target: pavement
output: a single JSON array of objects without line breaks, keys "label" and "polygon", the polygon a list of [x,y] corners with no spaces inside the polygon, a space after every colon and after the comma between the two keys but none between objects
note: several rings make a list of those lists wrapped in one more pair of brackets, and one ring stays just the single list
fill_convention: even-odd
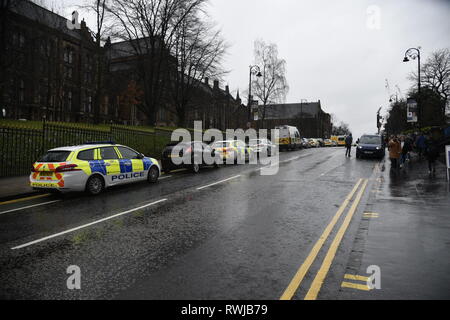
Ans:
[{"label": "pavement", "polygon": [[[441,166],[436,178],[416,174],[423,164],[412,162],[409,169],[393,175],[385,161],[345,158],[343,148],[323,148],[280,153],[278,175],[260,176],[261,165],[243,165],[204,169],[198,175],[185,171],[163,176],[157,185],[142,183],[109,189],[98,197],[90,197],[83,194],[54,195],[0,204],[0,298],[7,299],[269,299],[303,299],[316,290],[318,299],[385,299],[427,297],[448,298],[450,280],[443,270],[449,270],[449,226],[443,215],[448,215],[448,189]],[[346,274],[367,276],[366,267],[377,264],[381,270],[381,290],[364,291],[340,287]],[[81,290],[68,290],[68,267],[75,265],[81,269]],[[378,214],[378,219],[366,219],[367,211]],[[411,287],[404,288],[407,279]]]},{"label": "pavement", "polygon": [[[362,299],[366,300],[383,299],[450,299],[450,216],[450,184],[446,179],[446,168],[441,162],[437,162],[437,171],[435,176],[428,174],[427,162],[414,157],[400,172],[392,171],[388,161],[383,161],[373,189],[364,210],[366,214],[361,220],[343,278],[329,279],[330,284],[340,293],[331,295],[326,292],[320,297],[326,299]],[[373,271],[367,272],[372,265],[380,270],[379,287],[368,290],[365,279],[356,279],[345,275],[369,277]]]},{"label": "pavement", "polygon": [[0,178],[0,202],[31,195],[38,193],[32,189],[29,185],[29,175],[25,176],[11,177],[4,177]]}]

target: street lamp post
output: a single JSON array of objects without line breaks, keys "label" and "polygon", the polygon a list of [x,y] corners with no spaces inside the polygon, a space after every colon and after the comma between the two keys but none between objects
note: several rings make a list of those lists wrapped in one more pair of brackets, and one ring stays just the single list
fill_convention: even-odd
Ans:
[{"label": "street lamp post", "polygon": [[[307,99],[301,99],[300,104],[301,108],[300,113],[300,125],[302,128],[303,124],[303,104],[304,102],[307,103]],[[300,129],[303,130],[303,128]]]},{"label": "street lamp post", "polygon": [[382,125],[382,124],[381,120],[382,122],[381,112],[382,108],[381,106],[377,112],[377,122],[378,134],[380,134]]},{"label": "street lamp post", "polygon": [[423,118],[420,100],[421,96],[421,56],[420,47],[417,48],[410,48],[405,52],[405,56],[403,62],[407,63],[408,61],[409,63],[410,59],[414,60],[417,59],[418,61],[418,100],[417,98],[419,121],[419,126],[422,125]]},{"label": "street lamp post", "polygon": [[251,122],[251,115],[252,99],[253,101],[252,94],[252,75],[256,75],[257,77],[261,77],[262,75],[260,71],[260,67],[256,65],[254,65],[249,67],[250,71],[249,72],[249,88],[248,107],[248,122]]}]

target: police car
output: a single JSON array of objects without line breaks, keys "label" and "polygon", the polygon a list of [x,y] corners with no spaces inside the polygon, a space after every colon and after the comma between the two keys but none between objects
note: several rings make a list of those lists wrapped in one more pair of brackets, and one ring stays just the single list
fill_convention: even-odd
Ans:
[{"label": "police car", "polygon": [[254,152],[252,148],[246,146],[244,142],[239,140],[228,140],[226,141],[218,141],[211,144],[211,148],[215,151],[222,161],[226,162],[231,161],[227,159],[232,159],[232,163],[238,163],[249,161],[255,156]]},{"label": "police car", "polygon": [[109,143],[99,143],[57,148],[50,150],[36,162],[32,166],[30,178],[30,186],[37,190],[76,191],[85,191],[90,194],[95,195],[99,194],[106,188],[117,185],[147,180],[151,183],[156,183],[161,173],[161,169],[157,160],[147,157],[126,146]]}]

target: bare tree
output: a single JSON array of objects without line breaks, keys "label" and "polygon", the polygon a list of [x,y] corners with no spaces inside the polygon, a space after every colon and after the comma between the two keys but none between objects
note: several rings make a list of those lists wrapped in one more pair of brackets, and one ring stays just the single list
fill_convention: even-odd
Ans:
[{"label": "bare tree", "polygon": [[95,73],[94,77],[95,85],[94,112],[94,122],[99,123],[101,101],[104,93],[105,85],[104,76],[106,69],[106,63],[104,54],[104,50],[102,46],[103,42],[106,40],[107,32],[110,32],[111,28],[107,23],[108,15],[109,11],[107,10],[110,0],[88,0],[82,5],[79,8],[86,11],[95,13],[96,20],[95,31],[91,31],[95,46]]},{"label": "bare tree", "polygon": [[[421,67],[422,72],[421,77],[421,81],[423,86],[428,87],[438,94],[446,102],[448,101],[450,93],[450,50],[447,48],[441,49],[434,52],[431,55],[427,60]],[[408,78],[416,83],[418,79],[417,73],[412,73]],[[442,111],[442,112],[445,117],[445,106]]]},{"label": "bare tree", "polygon": [[333,124],[332,133],[332,135],[338,136],[343,135],[349,135],[351,132],[347,123],[341,121],[339,125],[337,125]]},{"label": "bare tree", "polygon": [[217,78],[224,74],[221,62],[227,48],[220,31],[215,31],[211,23],[203,21],[199,14],[192,14],[185,19],[175,33],[172,54],[177,61],[177,70],[171,76],[170,82],[171,86],[171,94],[173,99],[178,120],[178,126],[184,127],[188,108],[195,108],[195,106],[189,105],[193,96],[205,77],[211,78],[215,77]]},{"label": "bare tree", "polygon": [[274,103],[281,103],[285,101],[289,88],[286,78],[286,61],[278,57],[278,50],[277,45],[272,43],[267,44],[262,40],[257,40],[255,43],[255,62],[260,68],[263,77],[255,77],[252,84],[252,89],[255,95],[262,103],[263,107],[262,118],[262,122],[264,122],[266,114],[266,105]]},{"label": "bare tree", "polygon": [[117,23],[116,36],[128,42],[138,59],[137,71],[144,90],[144,101],[141,109],[147,117],[150,125],[155,125],[157,109],[164,104],[163,99],[165,92],[169,68],[173,62],[170,57],[177,31],[184,20],[202,6],[206,0],[114,0],[109,8]]}]

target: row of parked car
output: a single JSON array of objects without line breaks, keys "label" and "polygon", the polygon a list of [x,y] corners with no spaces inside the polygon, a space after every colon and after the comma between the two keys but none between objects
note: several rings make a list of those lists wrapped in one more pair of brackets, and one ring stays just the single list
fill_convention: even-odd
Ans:
[{"label": "row of parked car", "polygon": [[[197,173],[204,166],[211,166],[218,167],[222,164],[245,163],[258,157],[271,157],[277,154],[279,148],[268,139],[251,139],[246,143],[240,140],[215,141],[209,144],[199,141],[180,143],[173,143],[166,146],[162,154],[161,163],[156,159],[148,157],[126,146],[116,144],[112,142],[93,142],[75,146],[69,146],[52,149],[36,161],[32,166],[29,181],[32,188],[42,191],[50,192],[85,191],[92,195],[100,194],[107,187],[146,180],[151,183],[156,183],[163,170],[166,174],[174,169],[187,168]],[[321,146],[321,139],[302,139],[297,136],[295,140],[290,137],[277,139],[281,149],[282,141],[285,141],[285,149],[297,149],[302,147]]]},{"label": "row of parked car", "polygon": [[[266,156],[270,157],[276,155],[277,151],[276,145],[267,139],[251,139],[247,144],[240,140],[236,140],[216,141],[209,144],[197,141],[182,143],[172,143],[166,146],[163,151],[161,160],[162,168],[165,173],[169,173],[170,171],[182,168],[188,168],[197,173],[201,167],[214,165],[213,166],[217,167],[221,164],[228,163],[239,163],[248,162],[256,157]],[[176,161],[181,159],[189,159],[192,161]],[[205,160],[211,159],[210,164]]]},{"label": "row of parked car", "polygon": [[330,147],[337,147],[338,145],[338,143],[336,141],[328,139],[316,138],[312,138],[306,139],[308,138],[303,138],[303,148],[311,148]]},{"label": "row of parked car", "polygon": [[[270,157],[276,155],[278,151],[283,149],[287,150],[313,148],[328,147],[332,147],[337,146],[337,143],[329,139],[301,138],[299,144],[294,144],[298,147],[286,148],[278,148],[270,139],[251,139],[247,144],[240,140],[234,140],[218,141],[208,144],[196,141],[184,143],[172,143],[166,146],[162,154],[162,169],[165,173],[182,168],[188,168],[197,173],[204,166],[217,166],[224,163],[244,163],[256,158],[264,156]],[[176,159],[192,159],[189,163],[174,160]],[[214,163],[204,163],[207,158],[214,159]]]}]

